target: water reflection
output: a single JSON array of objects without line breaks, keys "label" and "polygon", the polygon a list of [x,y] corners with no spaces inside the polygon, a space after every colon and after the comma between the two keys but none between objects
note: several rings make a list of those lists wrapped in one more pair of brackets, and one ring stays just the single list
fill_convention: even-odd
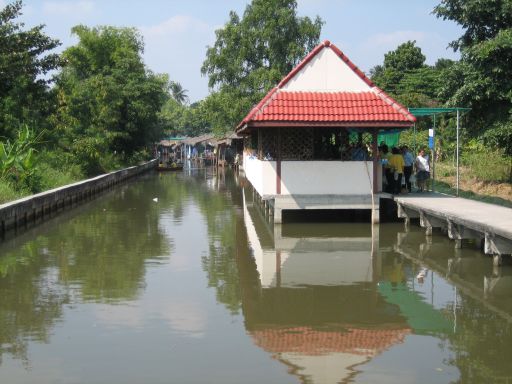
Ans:
[{"label": "water reflection", "polygon": [[404,228],[401,224],[388,224],[375,228],[361,224],[286,224],[272,227],[257,201],[247,192],[244,198],[244,218],[250,250],[247,257],[252,261],[239,261],[246,328],[255,344],[286,365],[291,373],[308,383],[367,382],[482,382],[509,380],[512,376],[512,370],[505,357],[512,344],[512,266],[493,267],[491,259],[482,255],[476,244],[464,244],[464,249],[458,249],[441,233],[428,238],[419,227]]},{"label": "water reflection", "polygon": [[388,302],[379,291],[381,262],[378,251],[378,232],[372,232],[371,226],[364,224],[318,224],[314,226],[302,224],[291,224],[270,226],[259,208],[253,201],[249,190],[244,200],[244,218],[251,250],[254,270],[251,277],[248,273],[241,273],[243,290],[243,308],[247,330],[255,343],[288,367],[290,372],[300,378],[301,382],[314,383],[335,383],[354,379],[357,373],[357,367],[392,347],[403,342],[406,336],[411,333],[411,328],[397,304]]},{"label": "water reflection", "polygon": [[441,311],[452,314],[453,331],[446,334],[453,355],[449,362],[453,366],[457,367],[460,373],[459,382],[465,383],[508,382],[512,380],[512,368],[506,358],[512,344],[512,269],[509,259],[508,264],[498,268],[494,266],[491,259],[481,253],[478,243],[466,242],[461,249],[455,248],[453,243],[442,234],[426,237],[423,231],[416,227],[395,229],[383,227],[380,232],[387,232],[385,237],[395,240],[388,246],[409,261],[414,275],[420,270],[427,270],[430,276],[421,283],[415,278],[418,290],[422,290],[425,297],[429,297],[433,305]]},{"label": "water reflection", "polygon": [[[167,382],[170,376],[177,382],[299,382],[308,383],[369,382],[388,383],[506,382],[512,375],[507,358],[512,346],[512,265],[494,269],[491,258],[483,257],[475,244],[465,244],[461,251],[442,234],[428,237],[414,224],[407,230],[400,224],[384,224],[377,228],[366,224],[289,224],[273,227],[241,179],[227,172],[190,170],[181,174],[149,175],[50,221],[0,245],[0,358],[4,358],[0,371],[1,382],[35,382],[38,374],[47,373],[47,382],[56,382],[56,378],[71,378],[66,382]],[[14,359],[25,363],[26,372],[15,371]],[[92,373],[83,367],[92,363],[103,368]]]},{"label": "water reflection", "polygon": [[[28,346],[31,341],[47,343],[52,329],[62,316],[64,305],[75,305],[82,302],[112,303],[137,299],[144,287],[145,266],[147,261],[157,262],[169,257],[172,247],[159,227],[158,212],[151,197],[146,195],[146,191],[155,187],[151,180],[140,180],[136,183],[122,187],[103,196],[102,200],[86,204],[52,219],[44,224],[0,244],[0,362],[3,355],[8,354],[29,364]],[[169,209],[179,212],[179,200],[174,189],[165,189],[161,195],[160,204],[169,204]]]}]

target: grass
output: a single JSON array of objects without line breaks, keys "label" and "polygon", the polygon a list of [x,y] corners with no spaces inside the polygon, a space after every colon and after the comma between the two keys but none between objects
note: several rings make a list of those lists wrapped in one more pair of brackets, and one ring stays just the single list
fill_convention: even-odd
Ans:
[{"label": "grass", "polygon": [[[507,207],[512,208],[512,199],[509,199],[493,195],[483,194],[476,192],[459,188],[459,197],[470,199],[503,206]],[[452,187],[449,183],[441,180],[435,180],[435,191],[451,195],[456,195],[456,188]]]},{"label": "grass", "polygon": [[78,165],[71,164],[54,154],[44,152],[38,155],[35,169],[32,176],[30,176],[30,182],[23,186],[15,185],[11,182],[4,179],[0,179],[0,205],[35,193],[51,189],[72,183],[80,180],[84,178],[82,173]]},{"label": "grass", "polygon": [[[510,176],[510,159],[497,159],[492,152],[485,154],[473,154],[470,161],[465,162],[460,168],[459,183],[459,196],[466,198],[504,206],[512,208],[512,185],[509,180]],[[452,162],[448,161],[436,163],[436,176],[435,187],[436,191],[452,195],[456,195],[456,167]]]},{"label": "grass", "polygon": [[21,191],[17,190],[9,183],[3,180],[0,180],[0,204],[2,204],[6,203],[10,201],[16,200],[30,194],[30,192],[26,191]]}]

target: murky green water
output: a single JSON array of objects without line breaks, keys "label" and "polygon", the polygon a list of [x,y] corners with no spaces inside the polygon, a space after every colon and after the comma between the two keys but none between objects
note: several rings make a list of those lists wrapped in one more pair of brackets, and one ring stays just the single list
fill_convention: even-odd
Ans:
[{"label": "murky green water", "polygon": [[209,170],[171,174],[150,174],[0,244],[0,383],[228,383],[483,383],[512,381],[512,365],[508,362],[512,346],[512,266],[493,269],[491,261],[470,244],[458,251],[444,235],[436,234],[429,240],[416,225],[405,231],[403,224],[384,224],[375,228],[363,223],[294,224],[272,227],[248,190],[244,191],[230,174],[215,177]]}]

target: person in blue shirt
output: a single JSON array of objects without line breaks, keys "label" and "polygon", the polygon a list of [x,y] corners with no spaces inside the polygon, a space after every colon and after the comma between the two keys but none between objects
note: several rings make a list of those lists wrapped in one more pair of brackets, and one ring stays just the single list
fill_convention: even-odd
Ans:
[{"label": "person in blue shirt", "polygon": [[412,186],[410,180],[410,178],[412,174],[414,162],[414,157],[412,153],[410,151],[407,145],[403,145],[401,149],[402,149],[402,153],[404,160],[404,172],[405,184],[407,189],[409,193],[412,191]]}]

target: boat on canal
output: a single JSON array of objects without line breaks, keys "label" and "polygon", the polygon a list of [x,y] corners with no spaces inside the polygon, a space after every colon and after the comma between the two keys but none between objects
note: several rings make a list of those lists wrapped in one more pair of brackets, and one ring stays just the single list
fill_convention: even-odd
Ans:
[{"label": "boat on canal", "polygon": [[172,162],[174,163],[159,163],[156,169],[160,172],[175,171],[179,171],[183,170],[183,164],[181,163],[176,163]]}]

